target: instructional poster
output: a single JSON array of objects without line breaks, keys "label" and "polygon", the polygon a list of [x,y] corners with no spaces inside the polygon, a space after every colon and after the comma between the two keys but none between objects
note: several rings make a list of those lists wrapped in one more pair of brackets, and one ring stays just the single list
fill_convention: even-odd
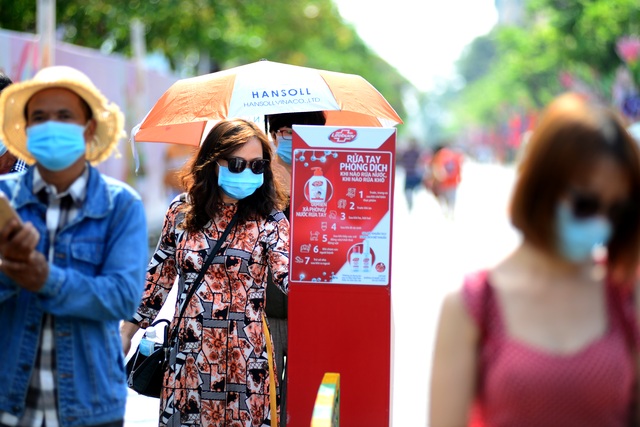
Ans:
[{"label": "instructional poster", "polygon": [[290,283],[324,283],[361,285],[389,285],[391,265],[391,244],[396,128],[306,126],[293,125],[293,142],[291,213],[291,238]]}]

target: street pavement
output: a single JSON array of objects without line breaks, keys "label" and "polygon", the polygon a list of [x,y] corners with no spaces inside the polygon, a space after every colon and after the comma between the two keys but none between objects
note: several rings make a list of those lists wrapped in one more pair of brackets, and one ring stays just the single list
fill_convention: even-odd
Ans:
[{"label": "street pavement", "polygon": [[[465,273],[495,264],[512,250],[518,243],[518,236],[510,225],[507,216],[507,205],[514,179],[514,167],[491,164],[480,164],[468,161],[464,164],[462,181],[458,191],[458,201],[453,218],[445,218],[433,196],[422,188],[415,193],[413,210],[409,210],[403,193],[404,175],[401,169],[397,169],[394,202],[392,280],[393,342],[391,424],[396,427],[423,427],[427,425],[428,387],[434,338],[441,301],[447,292],[459,287]],[[130,391],[125,419],[125,427],[157,427],[158,413],[158,399],[147,398]],[[366,426],[344,426],[349,427],[370,427]]]}]

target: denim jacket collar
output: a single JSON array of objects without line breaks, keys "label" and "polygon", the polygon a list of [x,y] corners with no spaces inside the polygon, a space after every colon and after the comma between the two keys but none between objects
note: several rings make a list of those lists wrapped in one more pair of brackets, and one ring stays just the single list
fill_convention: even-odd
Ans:
[{"label": "denim jacket collar", "polygon": [[[93,167],[87,164],[89,171],[87,190],[85,202],[79,209],[79,215],[84,217],[99,218],[105,217],[111,208],[112,204],[112,200],[107,188],[98,171]],[[33,183],[35,166],[28,169],[20,178],[17,182],[11,197],[14,203],[15,208],[18,209],[30,203],[40,203],[37,196],[33,191]]]}]

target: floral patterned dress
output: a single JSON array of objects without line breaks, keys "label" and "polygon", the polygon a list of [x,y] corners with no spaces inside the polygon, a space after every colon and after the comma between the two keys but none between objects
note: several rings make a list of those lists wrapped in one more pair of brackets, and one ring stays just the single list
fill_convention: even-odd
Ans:
[{"label": "floral patterned dress", "polygon": [[[268,266],[272,272],[274,282],[284,293],[288,291],[289,222],[282,212],[273,212],[268,218],[236,224],[229,234],[189,303],[181,322],[176,346],[172,351],[169,370],[165,373],[163,390],[160,403],[160,426],[209,426],[250,427],[271,426],[268,357],[262,319],[265,302]],[[158,246],[149,264],[142,302],[134,318],[144,329],[155,319],[173,286],[178,286],[175,314],[170,330],[174,329],[183,302],[207,257],[207,253],[215,244],[236,211],[236,205],[220,205],[220,214],[201,231],[194,233],[183,231],[180,226],[184,217],[180,208],[184,202],[177,198],[168,209]]]}]

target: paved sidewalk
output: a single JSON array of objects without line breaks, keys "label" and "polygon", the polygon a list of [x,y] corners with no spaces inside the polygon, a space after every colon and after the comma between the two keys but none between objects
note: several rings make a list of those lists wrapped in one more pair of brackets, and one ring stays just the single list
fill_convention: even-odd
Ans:
[{"label": "paved sidewalk", "polygon": [[159,407],[159,399],[149,398],[145,396],[142,396],[131,390],[129,392],[125,417],[125,427],[155,427],[158,425]]}]

